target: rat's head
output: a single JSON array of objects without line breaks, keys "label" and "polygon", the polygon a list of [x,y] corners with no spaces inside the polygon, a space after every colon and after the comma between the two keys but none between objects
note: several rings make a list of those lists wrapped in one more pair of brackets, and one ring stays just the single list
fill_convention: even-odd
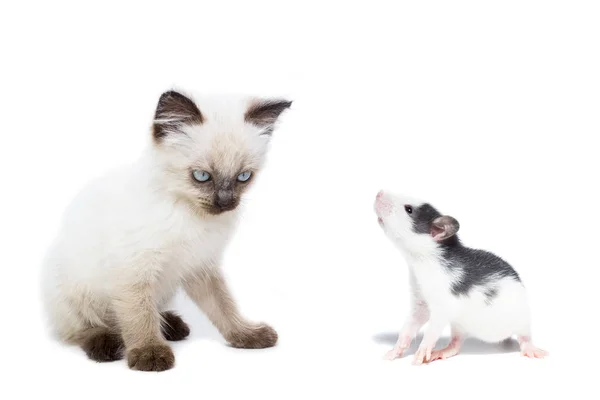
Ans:
[{"label": "rat's head", "polygon": [[239,98],[209,98],[199,102],[175,91],[167,91],[160,97],[156,110],[153,128],[154,151],[161,163],[161,170],[167,177],[167,183],[170,191],[192,204],[195,209],[214,215],[234,210],[262,167],[271,137],[280,114],[291,106],[291,102],[279,99]]},{"label": "rat's head", "polygon": [[378,222],[389,238],[395,243],[410,251],[427,251],[427,249],[436,248],[438,243],[450,243],[457,240],[457,233],[459,229],[459,222],[451,216],[443,215],[431,205],[420,200],[387,192],[381,191],[376,195],[375,206],[375,211],[378,217]]}]

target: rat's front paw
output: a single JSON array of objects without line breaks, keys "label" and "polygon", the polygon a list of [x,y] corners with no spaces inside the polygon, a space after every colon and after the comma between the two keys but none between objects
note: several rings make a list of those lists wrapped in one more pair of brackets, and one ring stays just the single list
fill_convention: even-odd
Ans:
[{"label": "rat's front paw", "polygon": [[386,353],[384,358],[391,361],[401,357],[404,351],[404,349],[402,349],[394,347],[394,348],[390,350]]},{"label": "rat's front paw", "polygon": [[394,348],[388,351],[385,356],[385,359],[389,360],[393,360],[401,357],[403,353],[410,345],[411,341],[411,337],[407,335],[403,335],[405,336],[401,336],[399,340],[394,347]]},{"label": "rat's front paw", "polygon": [[247,328],[245,328],[229,333],[225,339],[234,347],[238,348],[255,349],[274,347],[278,339],[277,331],[265,324],[260,324]]},{"label": "rat's front paw", "polygon": [[170,347],[166,345],[155,345],[153,346],[144,346],[146,347],[132,349],[128,354],[127,361],[128,359],[128,365],[131,369],[143,371],[162,371],[167,370],[173,367],[175,360],[174,355]]},{"label": "rat's front paw", "polygon": [[432,361],[432,356],[433,346],[420,346],[416,353],[415,354],[413,360],[413,364],[416,365],[420,365]]}]

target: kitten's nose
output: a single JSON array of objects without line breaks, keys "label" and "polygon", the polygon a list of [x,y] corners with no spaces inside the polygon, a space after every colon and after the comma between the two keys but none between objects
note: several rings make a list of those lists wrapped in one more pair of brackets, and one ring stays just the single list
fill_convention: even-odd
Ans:
[{"label": "kitten's nose", "polygon": [[219,190],[217,193],[217,197],[216,202],[219,207],[224,208],[230,207],[233,203],[233,191],[225,190]]}]

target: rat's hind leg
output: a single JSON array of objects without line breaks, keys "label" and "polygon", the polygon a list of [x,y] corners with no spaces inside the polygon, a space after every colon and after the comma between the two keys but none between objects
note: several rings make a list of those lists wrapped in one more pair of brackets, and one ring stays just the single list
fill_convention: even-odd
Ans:
[{"label": "rat's hind leg", "polygon": [[533,344],[529,335],[518,335],[517,339],[521,350],[521,355],[531,358],[543,358],[549,355],[548,352],[537,347]]},{"label": "rat's hind leg", "polygon": [[[531,336],[531,327],[530,322],[528,317],[527,320],[522,321],[520,325],[515,329],[515,331],[520,348],[521,352],[521,355],[530,358],[543,358],[548,355],[548,352],[537,347],[532,343]],[[526,316],[529,317],[528,313]]]},{"label": "rat's hind leg", "polygon": [[447,359],[454,356],[458,354],[463,343],[465,338],[464,334],[454,326],[452,326],[452,331],[451,340],[449,344],[443,349],[433,351],[431,357],[430,361]]}]

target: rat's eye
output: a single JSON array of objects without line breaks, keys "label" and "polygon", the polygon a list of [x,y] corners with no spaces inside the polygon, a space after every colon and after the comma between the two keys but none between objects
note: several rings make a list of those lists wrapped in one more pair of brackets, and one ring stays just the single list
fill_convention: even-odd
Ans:
[{"label": "rat's eye", "polygon": [[245,182],[249,180],[251,176],[252,173],[249,171],[245,171],[238,175],[237,180],[241,182]]},{"label": "rat's eye", "polygon": [[208,172],[199,170],[193,170],[192,173],[193,176],[196,181],[201,182],[206,182],[210,180],[211,179],[211,175]]},{"label": "rat's eye", "polygon": [[413,210],[411,206],[409,205],[405,205],[404,207],[405,211],[409,214],[412,214]]}]

